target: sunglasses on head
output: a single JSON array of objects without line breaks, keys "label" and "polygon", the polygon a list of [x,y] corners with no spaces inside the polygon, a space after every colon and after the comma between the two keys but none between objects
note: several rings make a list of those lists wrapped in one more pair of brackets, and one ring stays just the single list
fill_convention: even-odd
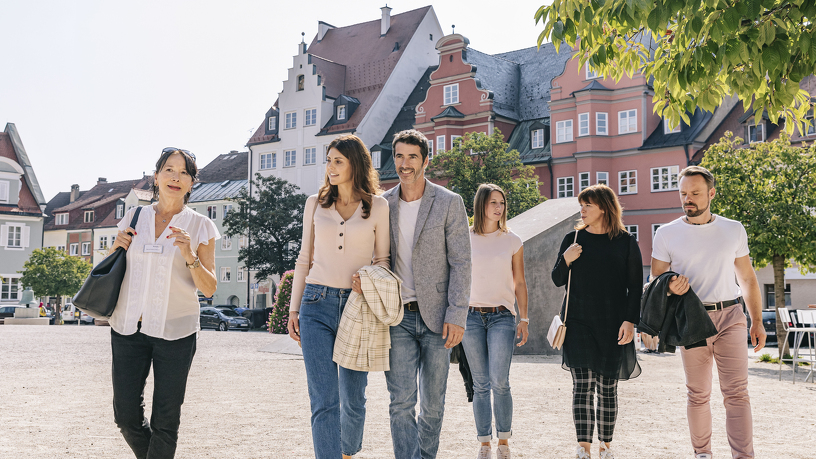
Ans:
[{"label": "sunglasses on head", "polygon": [[167,147],[162,150],[162,153],[167,153],[182,152],[188,155],[195,161],[196,161],[196,156],[192,153],[190,151],[173,147]]}]

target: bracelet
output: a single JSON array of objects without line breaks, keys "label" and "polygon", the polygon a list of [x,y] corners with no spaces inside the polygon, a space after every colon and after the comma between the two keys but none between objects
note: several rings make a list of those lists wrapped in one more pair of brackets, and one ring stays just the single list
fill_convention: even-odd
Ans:
[{"label": "bracelet", "polygon": [[530,321],[529,318],[519,318],[520,322],[524,322],[528,324],[529,324]]}]

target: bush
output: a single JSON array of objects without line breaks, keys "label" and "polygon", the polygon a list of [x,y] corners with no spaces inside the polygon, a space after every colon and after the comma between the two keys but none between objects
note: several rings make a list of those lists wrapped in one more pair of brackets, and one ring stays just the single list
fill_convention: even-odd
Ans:
[{"label": "bush", "polygon": [[288,325],[289,311],[293,279],[294,275],[294,270],[289,270],[283,274],[277,288],[274,298],[274,302],[273,311],[269,314],[268,327],[269,333],[284,334],[288,333]]}]

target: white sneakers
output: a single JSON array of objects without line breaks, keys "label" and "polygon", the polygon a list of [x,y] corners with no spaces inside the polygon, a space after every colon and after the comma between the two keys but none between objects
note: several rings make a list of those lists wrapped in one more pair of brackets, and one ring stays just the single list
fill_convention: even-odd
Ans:
[{"label": "white sneakers", "polygon": [[590,459],[590,456],[588,452],[582,446],[578,446],[576,450],[576,452],[575,459]]},{"label": "white sneakers", "polygon": [[511,455],[509,446],[507,445],[500,444],[497,449],[496,455],[496,459],[511,459]]},{"label": "white sneakers", "polygon": [[491,447],[488,445],[482,445],[484,446],[480,446],[479,452],[477,456],[477,459],[491,459]]},{"label": "white sneakers", "polygon": [[600,449],[599,451],[600,455],[600,459],[614,459],[614,457],[611,451],[608,447],[605,442],[600,442]]}]

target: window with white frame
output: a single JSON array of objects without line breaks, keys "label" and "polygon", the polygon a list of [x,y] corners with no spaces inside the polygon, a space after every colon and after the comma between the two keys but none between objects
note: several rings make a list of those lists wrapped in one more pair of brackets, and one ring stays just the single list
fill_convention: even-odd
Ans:
[{"label": "window with white frame", "polygon": [[8,203],[9,201],[9,196],[10,182],[5,180],[0,180],[0,202],[4,203]]},{"label": "window with white frame", "polygon": [[458,139],[462,137],[463,136],[457,135],[451,135],[451,148],[453,148],[456,144],[456,139]]},{"label": "window with white frame", "polygon": [[65,252],[65,248],[67,248],[63,245],[60,245],[56,246],[56,249],[60,251]]},{"label": "window with white frame", "polygon": [[446,140],[444,135],[440,136],[436,136],[436,153],[440,153],[444,152],[446,148],[445,141]]},{"label": "window with white frame", "polygon": [[429,158],[432,158],[433,157],[434,149],[434,141],[430,139],[427,140],[428,144],[428,152]]},{"label": "window with white frame", "polygon": [[73,243],[69,244],[69,255],[73,256],[77,256],[78,254],[79,244],[77,243]]},{"label": "window with white frame", "polygon": [[272,116],[268,118],[268,129],[269,131],[273,131],[277,128],[276,127],[277,120],[275,116]]},{"label": "window with white frame", "polygon": [[814,120],[814,110],[811,108],[806,115],[806,121],[807,125],[806,136],[811,136],[816,134],[816,120]]},{"label": "window with white frame", "polygon": [[625,225],[625,227],[626,231],[635,236],[637,241],[639,241],[638,230],[638,225]]},{"label": "window with white frame", "polygon": [[749,132],[749,143],[764,142],[765,140],[764,124],[756,125],[752,124],[748,126]]},{"label": "window with white frame", "polygon": [[609,173],[600,171],[596,173],[596,184],[601,184],[609,186]]},{"label": "window with white frame", "polygon": [[246,282],[247,276],[247,272],[246,268],[239,268],[237,271],[237,277],[236,281],[239,282]]},{"label": "window with white frame", "polygon": [[608,135],[608,114],[604,112],[596,112],[596,135]]},{"label": "window with white frame", "polygon": [[285,158],[284,167],[294,167],[296,164],[296,150],[288,150],[284,152],[285,154]]},{"label": "window with white frame", "polygon": [[207,211],[207,215],[210,219],[215,220],[217,219],[217,210],[218,206],[212,205],[214,206],[208,206]]},{"label": "window with white frame", "polygon": [[583,172],[579,173],[579,192],[590,186],[590,173],[588,172]]},{"label": "window with white frame", "polygon": [[9,223],[0,227],[0,245],[4,246],[11,249],[20,249],[28,246],[27,236],[30,230],[28,226],[21,224]]},{"label": "window with white frame", "polygon": [[311,165],[316,164],[316,147],[311,147],[309,148],[305,148],[304,151],[304,165]]},{"label": "window with white frame", "polygon": [[536,129],[531,131],[531,148],[535,149],[544,147],[544,129]]},{"label": "window with white frame", "polygon": [[100,236],[99,240],[98,249],[102,250],[103,249],[107,249],[108,247],[108,237],[106,236]]},{"label": "window with white frame", "polygon": [[653,224],[651,225],[652,233],[652,238],[654,239],[655,236],[657,231],[663,224]]},{"label": "window with white frame", "polygon": [[229,267],[221,267],[220,274],[220,281],[226,283],[230,282],[231,274],[231,268]]},{"label": "window with white frame", "polygon": [[21,277],[4,275],[0,279],[0,300],[19,300],[20,298],[21,287],[20,282]]},{"label": "window with white frame", "polygon": [[336,118],[338,120],[345,120],[346,118],[346,105],[342,105],[337,107]]},{"label": "window with white frame", "polygon": [[598,72],[591,68],[589,64],[587,64],[586,67],[586,79],[595,79],[600,77],[600,76]]},{"label": "window with white frame", "polygon": [[325,164],[327,163],[328,145],[324,145],[323,148],[324,151],[323,156],[323,164]]},{"label": "window with white frame", "polygon": [[590,123],[589,119],[590,115],[589,113],[580,113],[578,116],[579,125],[579,129],[578,136],[588,136],[590,133]]},{"label": "window with white frame", "polygon": [[248,243],[248,239],[247,236],[243,235],[242,234],[239,238],[239,249],[247,247]]},{"label": "window with white frame", "polygon": [[221,250],[224,251],[228,251],[232,250],[232,247],[231,236],[226,235],[222,235],[221,241]]},{"label": "window with white frame", "polygon": [[627,171],[619,171],[619,195],[629,194],[633,194],[637,193],[637,170],[629,170]]},{"label": "window with white frame", "polygon": [[274,169],[276,166],[276,153],[272,152],[273,153],[260,154],[260,170],[270,169]]},{"label": "window with white frame", "polygon": [[571,120],[556,121],[556,142],[559,143],[569,142],[573,140],[573,121]]},{"label": "window with white frame", "polygon": [[371,151],[372,163],[373,168],[378,169],[381,167],[381,151]]},{"label": "window with white frame", "polygon": [[85,256],[91,255],[91,242],[82,242],[82,255]]},{"label": "window with white frame", "polygon": [[676,127],[672,128],[669,125],[668,119],[664,119],[663,123],[664,127],[664,134],[668,134],[679,133],[681,132],[681,126],[679,122],[678,123]]},{"label": "window with white frame", "polygon": [[665,166],[651,169],[652,185],[651,191],[659,191],[678,190],[678,182],[679,166]]},{"label": "window with white frame", "polygon": [[454,83],[456,84],[447,85],[443,87],[444,95],[444,100],[443,105],[448,105],[455,104],[459,102],[458,91],[458,83]]},{"label": "window with white frame", "polygon": [[285,128],[283,129],[293,129],[297,127],[297,112],[290,112],[285,114]]},{"label": "window with white frame", "polygon": [[561,177],[557,179],[557,197],[559,198],[574,197],[574,177]]},{"label": "window with white frame", "polygon": [[90,223],[94,221],[94,211],[92,210],[88,210],[84,212],[84,222],[86,223]]},{"label": "window with white frame", "polygon": [[637,131],[637,109],[622,111],[618,112],[619,117],[618,124],[619,130],[619,134],[623,134],[635,132]]},{"label": "window with white frame", "polygon": [[311,126],[316,125],[317,113],[317,109],[306,109],[305,112],[304,126]]},{"label": "window with white frame", "polygon": [[69,215],[70,214],[66,213],[55,214],[55,225],[67,225],[69,222]]},{"label": "window with white frame", "polygon": [[226,218],[228,213],[232,211],[233,205],[231,204],[227,204],[223,205],[223,218]]},{"label": "window with white frame", "polygon": [[120,219],[123,218],[124,214],[124,204],[122,203],[116,205],[116,219]]}]

